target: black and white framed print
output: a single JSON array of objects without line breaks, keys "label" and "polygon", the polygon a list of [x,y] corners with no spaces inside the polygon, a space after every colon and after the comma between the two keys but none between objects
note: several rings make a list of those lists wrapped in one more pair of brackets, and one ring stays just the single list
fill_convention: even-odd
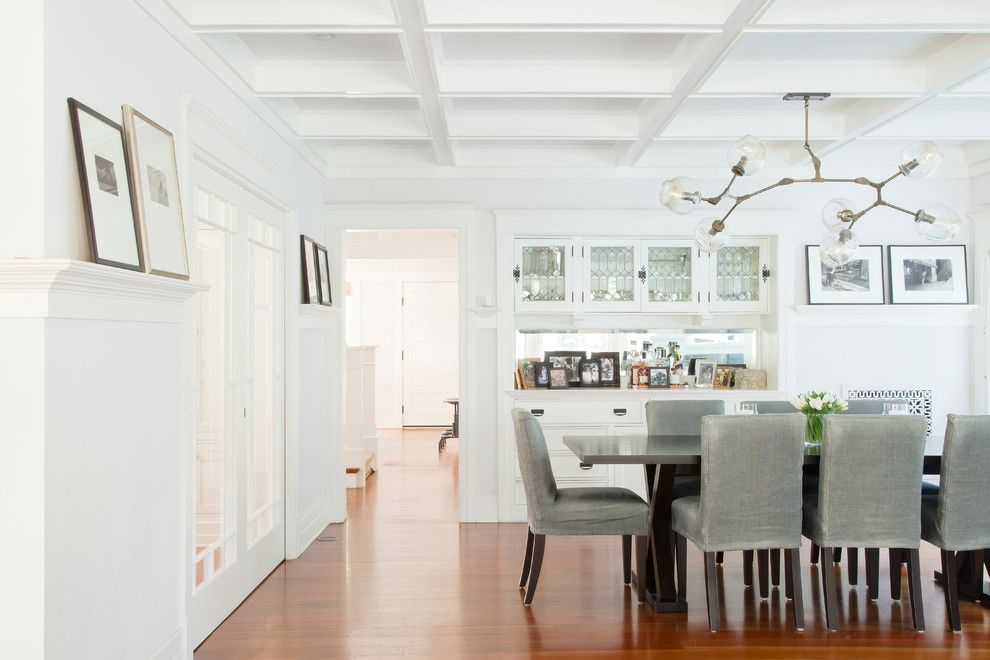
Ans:
[{"label": "black and white framed print", "polygon": [[319,304],[320,300],[319,291],[319,274],[316,242],[313,239],[301,234],[300,239],[301,248],[300,261],[302,280],[302,304]]},{"label": "black and white framed print", "polygon": [[332,296],[330,274],[328,253],[325,247],[321,245],[317,245],[317,265],[319,277],[319,303],[326,306],[332,306]]},{"label": "black and white framed print", "polygon": [[580,366],[581,386],[586,387],[597,387],[602,385],[601,376],[601,364],[598,359],[593,358],[589,359],[581,359]]},{"label": "black and white framed print", "polygon": [[818,245],[806,245],[806,254],[808,303],[813,305],[836,304],[865,305],[871,304],[882,305],[885,301],[885,295],[883,261],[883,250],[881,245],[864,245],[859,248],[853,260],[842,266],[832,268],[822,263]]},{"label": "black and white framed print", "polygon": [[618,387],[620,384],[620,374],[621,366],[619,352],[596,352],[591,354],[592,359],[598,359],[600,364],[601,381],[601,385],[607,387]]},{"label": "black and white framed print", "polygon": [[567,372],[568,383],[570,387],[577,387],[581,386],[581,382],[580,365],[581,361],[587,357],[585,351],[546,351],[544,355],[544,360],[550,364],[552,368],[564,368]]},{"label": "black and white framed print", "polygon": [[891,286],[891,304],[967,304],[969,300],[966,249],[964,245],[911,245],[895,246],[888,246],[888,257]]},{"label": "black and white framed print", "polygon": [[138,271],[145,271],[139,220],[134,210],[129,177],[128,157],[125,146],[123,129],[120,125],[70,97],[68,103],[92,262]]},{"label": "black and white framed print", "polygon": [[125,133],[135,209],[142,232],[145,268],[150,273],[189,280],[189,269],[173,134],[128,105],[123,105]]}]

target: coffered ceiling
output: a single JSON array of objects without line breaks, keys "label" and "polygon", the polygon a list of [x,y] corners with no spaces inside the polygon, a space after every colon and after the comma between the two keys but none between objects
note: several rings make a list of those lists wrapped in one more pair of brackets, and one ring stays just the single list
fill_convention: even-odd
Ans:
[{"label": "coffered ceiling", "polygon": [[769,142],[769,165],[785,167],[803,162],[801,105],[780,100],[787,91],[829,91],[833,97],[814,106],[810,134],[822,155],[840,151],[848,158],[894,163],[903,145],[924,138],[937,138],[948,151],[947,162],[961,167],[990,157],[990,2],[983,0],[523,0],[153,0],[168,4],[188,38],[206,47],[204,61],[267,114],[271,123],[326,172],[381,172],[380,168],[515,167],[638,169],[674,166],[723,166],[725,148],[742,134],[754,134]]}]

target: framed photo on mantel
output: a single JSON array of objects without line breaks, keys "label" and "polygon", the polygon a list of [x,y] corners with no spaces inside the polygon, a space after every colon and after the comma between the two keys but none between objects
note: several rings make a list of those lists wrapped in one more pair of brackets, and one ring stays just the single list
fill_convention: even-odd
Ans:
[{"label": "framed photo on mantel", "polygon": [[966,245],[890,245],[888,251],[891,286],[891,304],[965,304],[969,302]]},{"label": "framed photo on mantel", "polygon": [[842,304],[847,305],[883,305],[885,300],[883,261],[883,250],[881,245],[864,245],[860,247],[854,259],[847,264],[835,268],[827,266],[820,261],[819,245],[806,245],[806,254],[808,303],[812,305]]}]

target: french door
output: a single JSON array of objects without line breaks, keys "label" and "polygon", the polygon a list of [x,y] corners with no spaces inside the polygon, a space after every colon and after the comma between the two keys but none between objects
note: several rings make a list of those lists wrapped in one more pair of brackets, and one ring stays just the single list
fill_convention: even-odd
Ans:
[{"label": "french door", "polygon": [[195,251],[194,279],[210,288],[199,297],[197,335],[198,384],[193,543],[189,556],[193,564],[190,633],[194,647],[200,644],[284,558],[284,324],[283,213],[223,174],[197,161],[194,165],[195,203],[192,221]]}]

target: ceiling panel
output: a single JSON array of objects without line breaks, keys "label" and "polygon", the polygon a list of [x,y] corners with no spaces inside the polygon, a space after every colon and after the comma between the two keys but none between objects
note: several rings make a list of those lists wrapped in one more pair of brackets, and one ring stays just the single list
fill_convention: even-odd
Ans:
[{"label": "ceiling panel", "polygon": [[440,36],[444,60],[519,61],[668,61],[685,37],[680,34],[577,33],[492,32],[488,33],[448,33]]},{"label": "ceiling panel", "polygon": [[404,62],[404,57],[398,35],[392,34],[314,33],[245,33],[240,36],[248,50],[260,60],[279,61],[334,61],[357,62]]}]

